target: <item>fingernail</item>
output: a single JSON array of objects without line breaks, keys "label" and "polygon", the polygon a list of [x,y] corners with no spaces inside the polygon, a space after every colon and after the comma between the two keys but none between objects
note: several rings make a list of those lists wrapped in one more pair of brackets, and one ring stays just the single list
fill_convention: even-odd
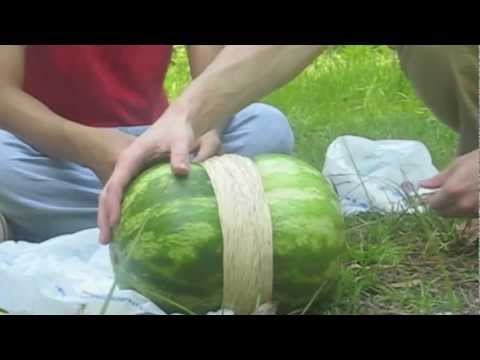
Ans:
[{"label": "fingernail", "polygon": [[179,165],[178,170],[184,174],[188,172],[189,167],[188,166],[186,163],[183,163]]}]

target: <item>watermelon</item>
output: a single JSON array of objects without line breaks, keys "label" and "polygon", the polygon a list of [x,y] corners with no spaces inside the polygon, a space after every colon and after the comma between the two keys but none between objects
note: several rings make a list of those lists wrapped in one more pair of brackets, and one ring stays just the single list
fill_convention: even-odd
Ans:
[{"label": "watermelon", "polygon": [[[220,309],[222,304],[223,278],[222,234],[215,195],[207,173],[201,165],[193,165],[189,177],[177,178],[172,175],[168,164],[160,164],[146,170],[131,184],[124,198],[121,222],[115,230],[110,249],[117,282],[120,288],[135,290],[151,300],[168,313],[189,311],[198,314]],[[340,266],[339,258],[344,248],[344,225],[338,200],[330,184],[317,169],[290,155],[261,155],[254,159],[262,178],[265,193],[271,213],[273,234],[274,270],[273,299],[281,313],[289,313],[305,307],[316,293],[316,304],[323,305],[329,301],[334,290]]]}]

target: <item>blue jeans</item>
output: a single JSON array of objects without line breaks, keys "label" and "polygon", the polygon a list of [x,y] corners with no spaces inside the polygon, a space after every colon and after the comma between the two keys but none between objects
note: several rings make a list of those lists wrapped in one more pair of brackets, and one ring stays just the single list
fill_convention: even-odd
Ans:
[{"label": "blue jeans", "polygon": [[[89,169],[70,162],[53,160],[39,153],[10,133],[0,130],[0,211],[5,217],[15,240],[34,242],[41,242],[54,237],[96,227],[98,199],[102,186],[95,174]],[[294,139],[292,130],[287,119],[279,110],[265,104],[253,104],[240,112],[233,118],[223,134],[224,151],[250,157],[265,153],[284,153],[289,154],[293,151]],[[134,128],[121,128],[122,131],[138,136],[148,128],[136,127]]]}]

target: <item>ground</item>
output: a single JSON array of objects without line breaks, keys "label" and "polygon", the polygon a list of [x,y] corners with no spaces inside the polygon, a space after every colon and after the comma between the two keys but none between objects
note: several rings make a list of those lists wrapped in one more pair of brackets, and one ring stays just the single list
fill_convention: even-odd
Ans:
[{"label": "ground", "polygon": [[[464,314],[479,313],[478,294],[478,242],[470,245],[464,238],[460,229],[463,222],[441,219],[431,214],[417,215],[366,216],[346,218],[348,251],[344,259],[345,267],[340,278],[340,289],[336,301],[325,312],[329,314],[436,314],[441,313]],[[321,170],[328,145],[338,136],[350,134],[376,139],[416,139],[427,145],[438,168],[446,166],[455,156],[456,135],[438,121],[416,96],[411,86],[401,72],[394,52],[383,46],[346,46],[335,50],[320,58],[292,83],[263,100],[280,108],[289,118],[295,130],[297,143],[296,155]],[[167,81],[167,87],[172,98],[178,95],[189,80],[187,60],[183,48],[178,48]]]}]

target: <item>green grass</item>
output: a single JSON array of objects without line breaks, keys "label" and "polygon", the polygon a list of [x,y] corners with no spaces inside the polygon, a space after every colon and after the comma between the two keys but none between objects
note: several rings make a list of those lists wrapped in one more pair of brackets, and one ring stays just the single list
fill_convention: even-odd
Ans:
[{"label": "green grass", "polygon": [[[263,100],[281,109],[289,118],[295,131],[297,144],[296,155],[322,170],[326,149],[338,136],[350,134],[375,139],[413,139],[423,142],[430,149],[435,164],[441,169],[454,158],[457,136],[437,120],[416,96],[410,84],[401,72],[395,53],[385,46],[347,46],[336,49],[321,57],[293,82]],[[332,314],[405,314],[460,313],[472,312],[472,305],[478,294],[478,250],[465,245],[456,229],[459,221],[441,219],[429,214],[408,216],[395,215],[381,216],[370,215],[346,219],[348,234],[348,251],[344,259],[345,267],[340,277],[340,288],[336,301],[325,313]],[[184,49],[178,48],[167,81],[167,88],[172,99],[179,95],[189,81],[188,64]]]}]

